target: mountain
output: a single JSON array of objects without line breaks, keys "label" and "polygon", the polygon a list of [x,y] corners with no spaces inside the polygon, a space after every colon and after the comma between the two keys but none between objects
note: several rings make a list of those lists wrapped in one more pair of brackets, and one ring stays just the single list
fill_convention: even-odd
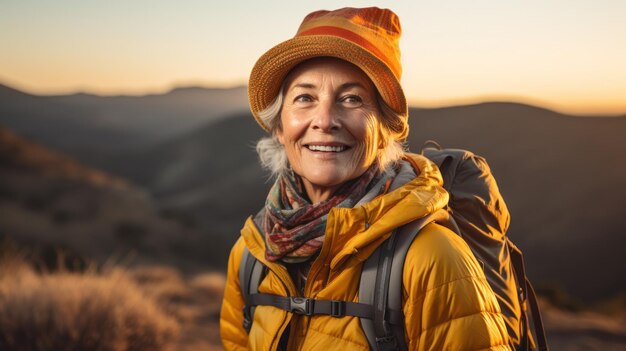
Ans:
[{"label": "mountain", "polygon": [[71,154],[88,165],[99,167],[106,165],[116,158],[116,153],[139,148],[154,144],[214,121],[228,114],[247,110],[247,98],[245,86],[226,89],[215,89],[196,87],[176,88],[166,93],[140,96],[100,96],[81,93],[77,94],[53,96],[39,96],[28,94],[0,84],[0,123],[23,136],[52,148]]},{"label": "mountain", "polygon": [[[166,93],[137,96],[102,96],[83,94],[79,94],[60,96],[48,96],[47,99],[78,108],[84,107],[92,111],[97,111],[94,124],[118,130],[132,131],[148,142],[158,141],[187,131],[234,112],[244,111],[248,109],[246,88],[242,86],[228,89],[193,87],[183,87],[175,88]],[[86,115],[85,118],[95,118]],[[134,146],[139,144],[129,144]]]}]

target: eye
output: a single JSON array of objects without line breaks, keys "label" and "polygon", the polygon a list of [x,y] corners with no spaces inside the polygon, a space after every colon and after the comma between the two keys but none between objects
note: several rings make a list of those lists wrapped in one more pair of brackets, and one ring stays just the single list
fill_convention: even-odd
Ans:
[{"label": "eye", "polygon": [[300,95],[299,95],[294,98],[294,102],[306,103],[314,101],[311,95],[307,94],[302,94]]},{"label": "eye", "polygon": [[358,107],[362,105],[363,103],[363,99],[358,95],[354,94],[350,94],[350,95],[343,96],[340,101],[345,105],[351,107]]}]

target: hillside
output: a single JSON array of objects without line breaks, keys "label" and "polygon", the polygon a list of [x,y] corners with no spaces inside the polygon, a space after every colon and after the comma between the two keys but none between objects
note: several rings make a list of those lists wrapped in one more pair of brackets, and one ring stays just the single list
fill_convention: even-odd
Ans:
[{"label": "hillside", "polygon": [[212,246],[206,244],[210,239],[200,234],[188,217],[177,213],[159,211],[147,194],[122,179],[103,172],[85,167],[68,157],[23,139],[4,129],[0,129],[0,242],[9,241],[27,247],[38,255],[45,265],[54,265],[60,250],[71,257],[71,265],[78,264],[79,268],[90,262],[123,261],[130,264],[149,263],[169,263],[188,270],[196,268],[206,255],[211,255]]}]

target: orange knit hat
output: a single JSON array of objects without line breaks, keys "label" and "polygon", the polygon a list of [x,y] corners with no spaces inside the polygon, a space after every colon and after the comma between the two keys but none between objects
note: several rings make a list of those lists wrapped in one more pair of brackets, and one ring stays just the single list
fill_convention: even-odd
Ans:
[{"label": "orange knit hat", "polygon": [[248,88],[248,93],[251,110],[256,120],[266,130],[270,130],[259,118],[258,113],[268,107],[276,98],[287,74],[298,64],[311,58],[327,56],[339,58],[356,65],[370,78],[387,105],[403,118],[402,124],[403,130],[396,131],[398,137],[403,140],[408,132],[408,107],[400,81],[402,70],[400,61],[399,40],[401,29],[399,19],[395,13],[390,10],[371,7],[369,8],[344,8],[332,11],[321,10],[311,13],[305,17],[294,38],[285,41],[275,46],[260,57],[251,72]]}]

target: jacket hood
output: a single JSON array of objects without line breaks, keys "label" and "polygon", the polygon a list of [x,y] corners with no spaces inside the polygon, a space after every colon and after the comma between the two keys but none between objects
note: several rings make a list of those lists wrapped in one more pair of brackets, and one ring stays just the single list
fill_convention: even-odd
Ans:
[{"label": "jacket hood", "polygon": [[[377,196],[367,203],[350,208],[333,208],[329,213],[324,242],[319,256],[330,258],[330,270],[335,269],[340,266],[357,264],[364,261],[374,252],[376,248],[390,236],[395,228],[428,215],[446,206],[449,198],[448,194],[442,187],[443,182],[442,177],[436,165],[423,156],[415,154],[407,154],[403,160],[391,186],[390,191]],[[248,248],[253,255],[267,266],[274,265],[265,260],[265,245],[263,237],[250,217],[241,232]]]}]

